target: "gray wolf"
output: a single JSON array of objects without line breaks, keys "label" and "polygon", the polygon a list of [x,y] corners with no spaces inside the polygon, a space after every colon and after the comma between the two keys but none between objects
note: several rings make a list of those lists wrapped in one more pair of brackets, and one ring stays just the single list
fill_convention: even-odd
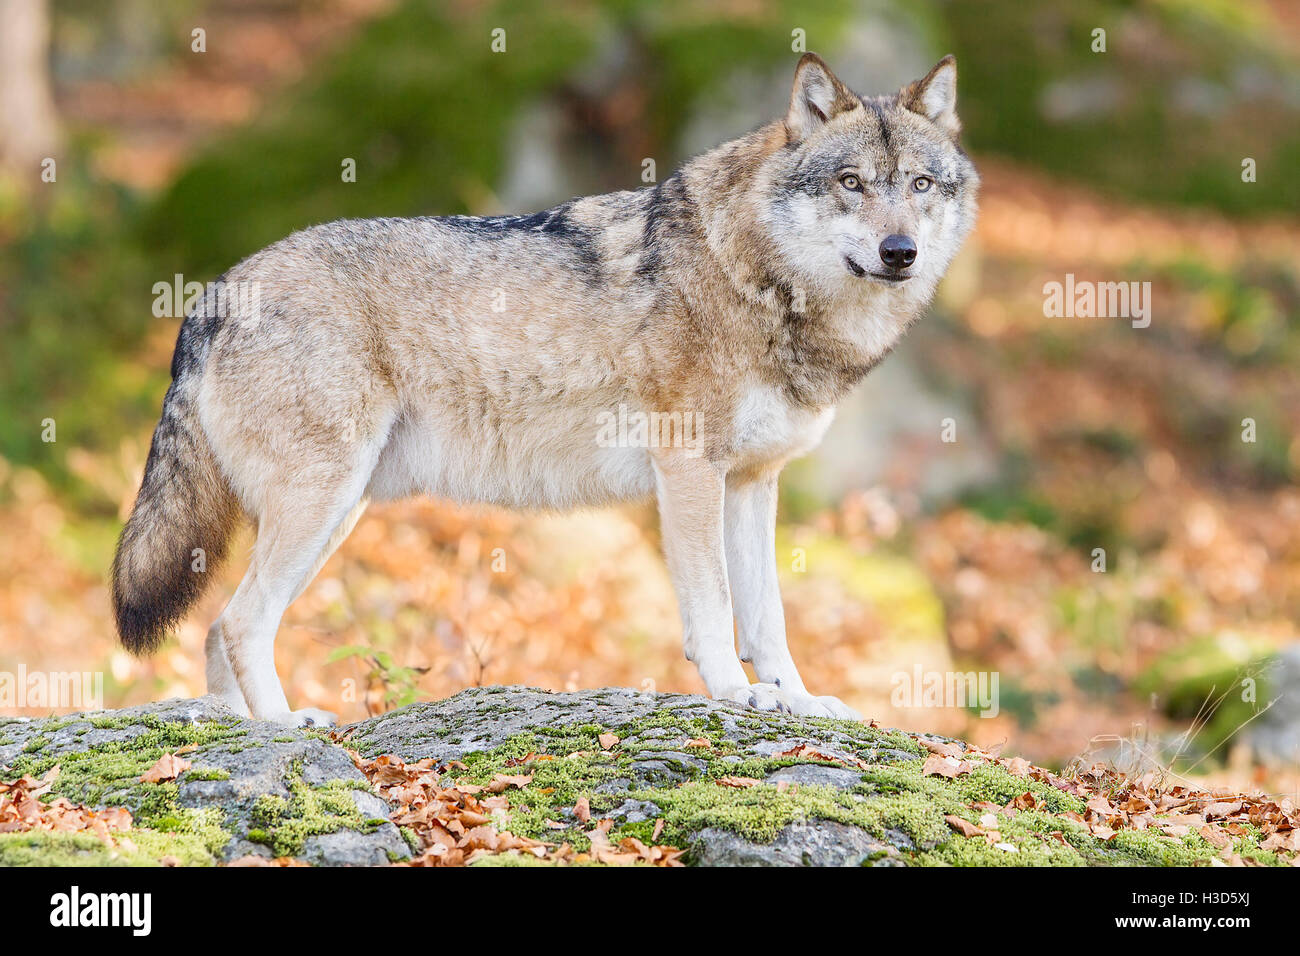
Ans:
[{"label": "gray wolf", "polygon": [[[151,651],[196,600],[240,519],[249,518],[258,531],[249,569],[206,638],[208,688],[240,713],[293,725],[332,721],[324,710],[291,710],[274,668],[273,647],[281,615],[351,530],[368,503],[419,494],[526,509],[565,509],[656,496],[666,559],[678,600],[686,650],[711,695],[763,710],[857,719],[841,700],[808,692],[787,646],[774,543],[778,475],[785,463],[819,443],[839,402],[920,316],[975,218],[978,178],[958,141],[955,62],[951,56],[893,95],[864,97],[851,91],[818,56],[800,59],[786,116],[695,158],[656,186],[578,199],[528,216],[393,218],[335,222],[303,230],[245,259],[213,285],[257,290],[195,305],[181,325],[167,391],[135,507],[122,533],[112,571],[112,597],[120,637],[133,652]],[[610,440],[610,422],[657,415],[662,441]],[[750,661],[759,681],[751,684],[741,660]]]}]

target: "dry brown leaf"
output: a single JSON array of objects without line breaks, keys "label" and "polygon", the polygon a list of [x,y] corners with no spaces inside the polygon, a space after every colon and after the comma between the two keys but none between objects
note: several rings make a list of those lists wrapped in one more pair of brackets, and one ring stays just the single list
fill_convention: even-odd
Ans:
[{"label": "dry brown leaf", "polygon": [[141,782],[156,783],[173,780],[192,766],[191,762],[179,757],[172,753],[164,753],[153,766],[140,777]]},{"label": "dry brown leaf", "polygon": [[724,776],[716,779],[715,783],[720,786],[738,788],[750,788],[762,782],[755,778],[739,776]]},{"label": "dry brown leaf", "polygon": [[958,832],[964,837],[970,837],[984,835],[985,831],[975,824],[961,817],[951,814],[947,814],[944,818],[951,828]]},{"label": "dry brown leaf", "polygon": [[1207,824],[1199,829],[1198,832],[1201,836],[1218,849],[1222,850],[1231,846],[1232,842],[1231,837],[1221,829]]},{"label": "dry brown leaf", "polygon": [[1032,766],[1028,760],[1020,757],[1014,757],[1009,759],[1005,762],[1005,766],[1009,773],[1018,777],[1029,777]]},{"label": "dry brown leaf", "polygon": [[923,775],[936,775],[951,778],[970,773],[972,768],[968,761],[960,760],[954,757],[933,753],[926,760],[923,767]]},{"label": "dry brown leaf", "polygon": [[963,748],[955,742],[941,741],[925,735],[919,735],[915,738],[920,745],[931,753],[957,758],[961,758],[965,752]]}]

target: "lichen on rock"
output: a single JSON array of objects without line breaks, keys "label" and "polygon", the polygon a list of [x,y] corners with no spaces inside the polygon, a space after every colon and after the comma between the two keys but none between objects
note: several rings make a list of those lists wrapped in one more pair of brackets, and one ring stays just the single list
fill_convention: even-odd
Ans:
[{"label": "lichen on rock", "polygon": [[[557,694],[531,688],[473,688],[442,701],[416,704],[329,732],[286,729],[236,717],[213,698],[166,702],[122,711],[6,723],[0,754],[1,780],[60,771],[49,793],[91,806],[123,806],[132,814],[129,851],[106,855],[93,834],[0,833],[0,864],[117,863],[224,863],[249,856],[288,857],[319,865],[374,865],[401,861],[428,851],[413,832],[390,823],[388,806],[354,763],[388,753],[405,762],[429,761],[449,787],[487,791],[503,774],[524,782],[511,788],[494,824],[532,845],[568,845],[571,860],[586,862],[594,841],[654,843],[682,849],[681,861],[696,865],[1193,865],[1230,855],[1264,865],[1285,862],[1247,826],[1233,836],[1227,851],[1196,830],[1171,836],[1157,812],[1149,825],[1100,836],[1076,787],[1045,771],[1035,773],[955,741],[935,741],[861,723],[760,713],[701,697],[609,688]],[[190,766],[173,780],[145,784],[140,778],[163,754],[183,750]],[[960,753],[967,767],[952,777],[926,770],[934,748]],[[512,852],[470,855],[477,865],[533,864],[555,859]]]}]

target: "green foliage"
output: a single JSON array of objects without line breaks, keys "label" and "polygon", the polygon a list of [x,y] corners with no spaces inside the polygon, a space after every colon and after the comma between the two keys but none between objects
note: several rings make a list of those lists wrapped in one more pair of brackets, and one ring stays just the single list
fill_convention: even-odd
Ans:
[{"label": "green foliage", "polygon": [[[20,211],[17,234],[0,257],[0,330],[6,346],[0,350],[0,455],[12,461],[31,463],[66,490],[77,490],[65,467],[68,448],[107,448],[120,436],[122,421],[135,426],[157,412],[167,371],[122,360],[155,320],[150,312],[152,278],[144,251],[123,238],[140,211],[136,200],[122,189],[83,174],[78,156],[62,163],[57,185],[50,185],[43,204]],[[45,419],[55,420],[55,442],[43,441]],[[89,502],[106,510],[109,503]]]},{"label": "green foliage", "polygon": [[388,652],[374,649],[368,646],[351,645],[332,650],[325,663],[333,663],[341,660],[354,659],[362,661],[369,666],[368,679],[378,680],[385,688],[384,701],[391,707],[401,707],[415,702],[420,696],[418,681],[429,668],[399,666]]},{"label": "green foliage", "polygon": [[[1174,0],[1138,5],[1122,0],[1046,0],[1028,11],[1021,0],[944,4],[943,18],[952,36],[961,71],[961,114],[972,147],[998,153],[1129,196],[1173,204],[1211,205],[1237,213],[1266,214],[1300,206],[1300,182],[1289,172],[1300,166],[1300,123],[1282,91],[1297,79],[1297,66],[1277,41],[1267,4],[1253,0],[1233,2]],[[1046,118],[1045,103],[1072,96],[1080,107]],[[1241,161],[1247,155],[1258,161],[1258,183],[1241,182]],[[1092,30],[1107,29],[1107,52],[1092,52]],[[1250,77],[1262,77],[1274,93],[1256,91]]]},{"label": "green foliage", "polygon": [[1223,755],[1222,744],[1229,740],[1267,705],[1270,697],[1268,655],[1272,649],[1267,642],[1236,634],[1224,633],[1192,640],[1159,656],[1134,682],[1134,690],[1141,696],[1153,696],[1166,715],[1190,726],[1187,753],[1195,759],[1204,754]]}]

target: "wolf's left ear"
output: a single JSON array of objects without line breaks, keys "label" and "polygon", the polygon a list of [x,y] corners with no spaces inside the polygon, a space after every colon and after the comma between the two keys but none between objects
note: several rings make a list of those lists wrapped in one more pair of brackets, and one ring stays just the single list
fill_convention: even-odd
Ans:
[{"label": "wolf's left ear", "polygon": [[899,96],[900,103],[906,108],[925,117],[956,137],[960,131],[960,123],[955,113],[957,72],[955,58],[950,54],[939,61],[925,77],[908,85],[901,90]]},{"label": "wolf's left ear", "polygon": [[797,66],[786,123],[791,143],[801,141],[834,116],[862,106],[861,102],[835,75],[824,61],[814,53],[804,53]]}]

